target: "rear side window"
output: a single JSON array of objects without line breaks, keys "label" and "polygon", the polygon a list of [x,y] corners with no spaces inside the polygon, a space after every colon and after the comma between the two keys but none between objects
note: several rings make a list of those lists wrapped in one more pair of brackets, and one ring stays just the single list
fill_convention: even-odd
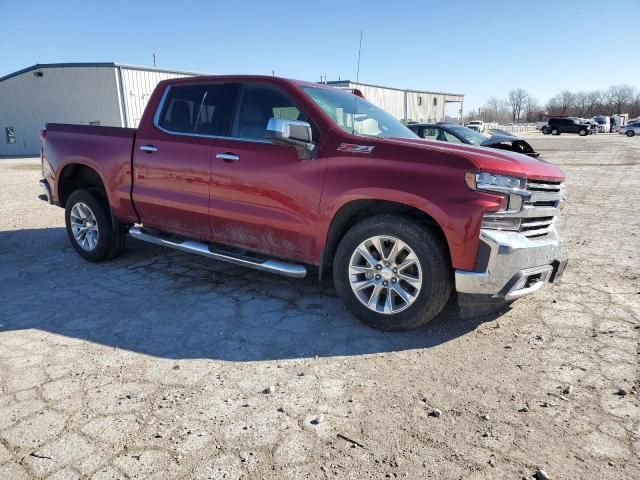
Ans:
[{"label": "rear side window", "polygon": [[270,118],[293,120],[309,121],[306,116],[288,96],[280,90],[269,85],[253,84],[248,84],[243,86],[240,96],[240,102],[232,130],[232,137],[260,140],[266,140],[266,129]]},{"label": "rear side window", "polygon": [[214,84],[206,85],[188,85],[171,87],[162,109],[158,124],[162,128],[170,132],[189,134],[219,135],[223,128],[223,108],[226,97],[227,85],[223,84]]}]

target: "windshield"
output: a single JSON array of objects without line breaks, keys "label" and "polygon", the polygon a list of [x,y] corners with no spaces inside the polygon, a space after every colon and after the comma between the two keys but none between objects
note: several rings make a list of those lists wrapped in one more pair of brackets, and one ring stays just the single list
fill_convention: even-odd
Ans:
[{"label": "windshield", "polygon": [[462,137],[469,142],[476,145],[480,145],[488,138],[475,130],[460,126],[447,126],[448,130],[449,129],[457,135]]},{"label": "windshield", "polygon": [[599,124],[605,124],[606,122],[607,121],[603,118],[594,118],[595,122]]},{"label": "windshield", "polygon": [[356,95],[339,90],[306,86],[302,90],[332,119],[335,124],[348,133],[381,138],[395,137],[404,138],[418,138],[415,134],[393,116]]}]

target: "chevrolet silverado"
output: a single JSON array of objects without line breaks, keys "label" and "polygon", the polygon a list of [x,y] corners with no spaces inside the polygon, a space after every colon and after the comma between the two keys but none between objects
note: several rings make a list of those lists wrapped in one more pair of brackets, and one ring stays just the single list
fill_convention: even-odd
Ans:
[{"label": "chevrolet silverado", "polygon": [[72,246],[85,260],[96,262],[114,258],[123,250],[126,236],[215,259],[299,279],[314,270],[321,279],[331,273],[338,294],[356,317],[372,327],[389,330],[416,328],[433,319],[454,295],[463,307],[502,304],[531,293],[559,277],[566,263],[554,223],[564,200],[563,173],[554,165],[525,155],[489,148],[422,140],[392,116],[355,94],[320,84],[263,76],[205,76],[161,81],[152,95],[137,129],[48,123],[41,132],[42,198],[65,209],[66,228]]}]

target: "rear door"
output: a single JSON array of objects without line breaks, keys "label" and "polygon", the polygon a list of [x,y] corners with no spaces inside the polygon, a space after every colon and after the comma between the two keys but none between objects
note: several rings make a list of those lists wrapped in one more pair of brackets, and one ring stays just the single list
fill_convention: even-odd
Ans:
[{"label": "rear door", "polygon": [[[295,147],[277,144],[266,139],[266,127],[270,118],[310,121],[304,111],[278,86],[262,83],[246,83],[241,86],[230,136],[215,143],[213,154],[210,211],[212,230],[216,241],[287,258],[296,258],[310,261],[321,193],[327,162],[321,158],[306,160],[300,158]],[[317,132],[313,141],[318,142]]]},{"label": "rear door", "polygon": [[217,136],[228,131],[231,101],[237,86],[233,84],[217,83],[176,85],[168,87],[158,108],[152,125],[144,125],[139,129],[134,150],[134,176],[133,199],[144,226],[191,237],[205,239],[211,236],[209,216],[209,196],[212,155]]}]

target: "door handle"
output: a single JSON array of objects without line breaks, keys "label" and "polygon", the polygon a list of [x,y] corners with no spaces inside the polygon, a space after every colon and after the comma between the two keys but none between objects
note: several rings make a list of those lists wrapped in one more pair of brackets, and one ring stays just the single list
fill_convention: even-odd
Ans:
[{"label": "door handle", "polygon": [[140,145],[140,150],[148,153],[152,153],[158,151],[158,148],[153,145],[142,145],[141,147]]},{"label": "door handle", "polygon": [[226,162],[235,162],[240,160],[240,158],[238,155],[231,153],[220,153],[216,155],[216,158],[219,159],[223,160]]}]

